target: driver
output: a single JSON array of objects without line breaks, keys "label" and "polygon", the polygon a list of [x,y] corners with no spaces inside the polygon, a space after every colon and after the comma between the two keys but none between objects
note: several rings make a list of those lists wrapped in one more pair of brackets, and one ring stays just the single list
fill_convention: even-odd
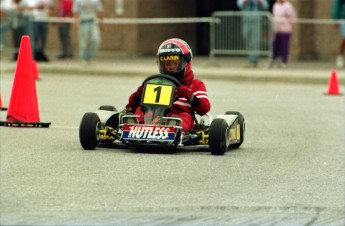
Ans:
[{"label": "driver", "polygon": [[[210,104],[205,84],[200,80],[194,77],[193,71],[191,67],[192,61],[192,50],[186,42],[177,38],[173,38],[165,41],[159,46],[156,57],[160,73],[169,75],[177,79],[183,86],[176,87],[175,94],[176,97],[171,111],[167,116],[178,116],[182,121],[182,126],[186,132],[193,129],[194,125],[193,115],[194,111],[200,115],[204,115],[210,111]],[[140,108],[140,104],[143,90],[142,86],[139,86],[136,92],[132,93],[129,98],[129,102],[126,106],[126,111],[135,111],[135,115],[140,115],[138,121],[142,124],[144,117],[143,113]]]}]

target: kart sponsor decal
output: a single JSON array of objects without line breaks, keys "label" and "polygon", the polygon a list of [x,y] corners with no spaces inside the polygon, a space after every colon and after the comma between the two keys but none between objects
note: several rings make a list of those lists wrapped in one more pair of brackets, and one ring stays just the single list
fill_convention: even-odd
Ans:
[{"label": "kart sponsor decal", "polygon": [[237,124],[237,140],[240,140],[241,139],[240,132],[240,124]]},{"label": "kart sponsor decal", "polygon": [[173,86],[168,85],[150,84],[146,84],[145,89],[143,100],[143,104],[151,104],[160,105],[169,106],[171,102],[171,95],[173,90]]},{"label": "kart sponsor decal", "polygon": [[234,128],[232,129],[230,129],[230,131],[229,136],[230,140],[236,140],[236,129]]},{"label": "kart sponsor decal", "polygon": [[162,56],[160,57],[160,61],[166,61],[179,60],[180,59],[178,55],[173,55],[169,56]]},{"label": "kart sponsor decal", "polygon": [[170,141],[174,141],[175,139],[175,129],[172,127],[162,126],[140,125],[124,125],[123,128],[123,132],[122,137],[123,139],[138,140],[153,140]]},{"label": "kart sponsor decal", "polygon": [[230,141],[236,140],[240,140],[241,139],[240,132],[240,124],[237,124],[235,128],[231,128],[230,131],[229,135]]},{"label": "kart sponsor decal", "polygon": [[160,120],[160,116],[158,116],[154,118],[151,123],[154,124],[155,124]]},{"label": "kart sponsor decal", "polygon": [[181,49],[179,48],[170,48],[166,49],[160,49],[159,52],[162,53],[180,53],[181,51]]}]

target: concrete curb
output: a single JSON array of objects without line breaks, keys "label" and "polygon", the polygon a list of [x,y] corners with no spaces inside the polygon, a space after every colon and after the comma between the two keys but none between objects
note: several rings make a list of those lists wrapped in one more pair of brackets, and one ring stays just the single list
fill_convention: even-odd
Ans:
[{"label": "concrete curb", "polygon": [[[277,83],[298,84],[319,85],[328,83],[329,78],[326,74],[324,77],[300,76],[274,76],[268,73],[266,74],[262,73],[254,76],[250,74],[238,72],[210,74],[211,73],[196,73],[196,77],[203,79],[207,79],[224,81],[247,82],[251,83],[254,82],[264,83],[273,82]],[[75,69],[69,69],[67,70],[59,68],[43,68],[39,70],[41,75],[48,74],[57,74],[66,75],[70,74],[84,76],[117,76],[126,77],[130,76],[134,77],[144,77],[152,74],[156,74],[156,72],[150,72],[130,70],[100,70],[96,68],[94,69],[83,70]],[[345,78],[338,78],[340,84],[345,84]],[[3,72],[11,73],[14,71],[8,70]]]},{"label": "concrete curb", "polygon": [[[292,61],[288,68],[266,68],[263,62],[259,68],[243,68],[246,62],[246,58],[236,58],[230,57],[217,59],[216,63],[210,61],[209,57],[195,57],[193,61],[193,67],[196,77],[203,79],[208,79],[225,81],[248,82],[268,83],[269,82],[292,84],[322,85],[327,85],[331,73],[334,69],[333,61],[312,61],[308,62]],[[132,76],[136,76],[145,77],[149,75],[158,73],[154,57],[132,57],[104,56],[102,55],[90,64],[82,64],[79,59],[59,60],[52,60],[47,63],[38,63],[40,78],[50,74],[54,74],[69,75],[67,74],[90,76],[121,76],[125,77]],[[0,73],[15,73],[16,62],[11,61],[2,54],[0,69]],[[344,69],[337,70],[339,83],[345,85]]]}]

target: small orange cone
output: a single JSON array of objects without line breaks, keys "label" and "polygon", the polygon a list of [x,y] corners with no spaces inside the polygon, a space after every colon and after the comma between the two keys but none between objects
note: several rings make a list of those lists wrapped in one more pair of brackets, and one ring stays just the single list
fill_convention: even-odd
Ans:
[{"label": "small orange cone", "polygon": [[337,71],[333,70],[331,73],[331,75],[329,79],[328,87],[328,91],[327,94],[330,95],[341,95],[340,91],[339,90],[339,84],[337,76]]},{"label": "small orange cone", "polygon": [[39,76],[39,71],[37,63],[37,61],[33,60],[33,73],[35,80],[39,80],[40,79]]},{"label": "small orange cone", "polygon": [[36,90],[34,70],[33,64],[32,52],[30,44],[30,37],[26,35],[22,36],[20,46],[15,73],[9,105],[7,115],[7,122],[0,122],[0,125],[9,126],[32,127],[49,127],[50,123],[40,123],[40,118],[39,114],[37,97]]},{"label": "small orange cone", "polygon": [[7,108],[3,107],[2,104],[1,93],[0,95],[0,110],[3,111],[7,110]]}]

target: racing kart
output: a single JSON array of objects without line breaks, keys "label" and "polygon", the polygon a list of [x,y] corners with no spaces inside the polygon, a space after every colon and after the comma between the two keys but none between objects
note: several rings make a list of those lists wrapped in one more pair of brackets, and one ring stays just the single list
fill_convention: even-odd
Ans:
[{"label": "racing kart", "polygon": [[172,148],[194,145],[208,145],[212,155],[222,155],[229,149],[239,148],[244,141],[245,125],[244,117],[240,112],[232,111],[228,111],[223,115],[219,115],[213,119],[209,114],[201,116],[196,113],[194,115],[195,127],[190,131],[185,131],[180,125],[182,120],[176,116],[166,117],[171,110],[174,99],[174,92],[176,87],[181,86],[178,80],[168,75],[162,74],[156,74],[145,79],[142,84],[143,92],[140,105],[144,115],[144,123],[138,123],[139,116],[135,115],[131,112],[119,111],[113,106],[107,105],[102,105],[94,112],[88,112],[83,115],[79,129],[79,137],[81,145],[85,150],[94,150],[99,144],[106,143],[122,143],[128,145],[135,145],[144,146],[153,145],[164,146]]}]

